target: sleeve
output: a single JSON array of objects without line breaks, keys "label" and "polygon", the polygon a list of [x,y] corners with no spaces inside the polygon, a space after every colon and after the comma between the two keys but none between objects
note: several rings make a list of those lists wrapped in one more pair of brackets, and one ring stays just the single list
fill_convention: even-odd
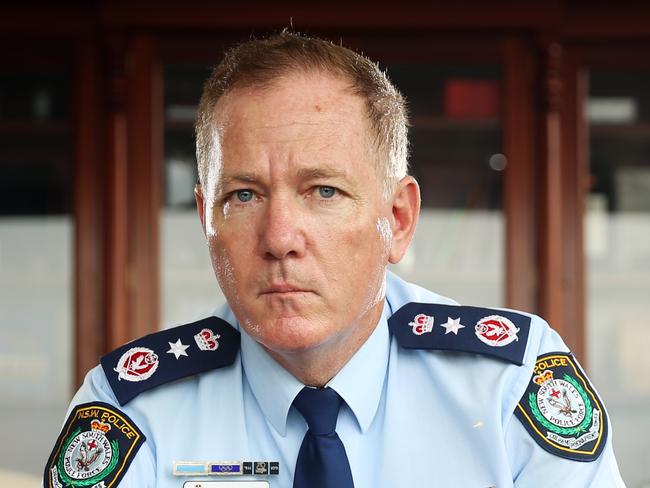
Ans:
[{"label": "sleeve", "polygon": [[523,393],[505,429],[505,441],[511,464],[514,486],[523,488],[533,486],[612,488],[625,486],[621,478],[613,451],[611,426],[603,403],[577,361],[570,352],[558,334],[539,318],[535,317],[536,334],[531,334],[531,342],[527,356],[529,367],[523,368],[518,388]]},{"label": "sleeve", "polygon": [[61,488],[65,486],[110,486],[122,488],[152,488],[156,486],[155,457],[144,433],[119,404],[114,396],[101,367],[96,367],[87,374],[83,384],[73,398],[68,409],[67,417],[44,470],[43,488]]}]

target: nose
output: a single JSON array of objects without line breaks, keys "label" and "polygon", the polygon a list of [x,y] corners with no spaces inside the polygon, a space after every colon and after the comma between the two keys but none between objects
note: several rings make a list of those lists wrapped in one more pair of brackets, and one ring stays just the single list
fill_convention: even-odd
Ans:
[{"label": "nose", "polygon": [[268,259],[283,259],[289,257],[300,257],[304,255],[306,242],[302,216],[297,205],[288,197],[278,196],[274,198],[270,198],[267,204],[265,219],[261,227],[261,235],[260,242],[262,255]]}]

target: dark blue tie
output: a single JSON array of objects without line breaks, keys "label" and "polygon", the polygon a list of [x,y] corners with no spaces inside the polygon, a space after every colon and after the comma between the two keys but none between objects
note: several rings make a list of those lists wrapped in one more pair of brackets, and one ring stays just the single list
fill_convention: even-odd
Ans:
[{"label": "dark blue tie", "polygon": [[343,443],[335,431],[339,409],[342,402],[341,398],[332,388],[319,389],[304,387],[292,403],[304,417],[309,427],[301,445],[296,464],[293,488],[354,488],[351,471]]}]

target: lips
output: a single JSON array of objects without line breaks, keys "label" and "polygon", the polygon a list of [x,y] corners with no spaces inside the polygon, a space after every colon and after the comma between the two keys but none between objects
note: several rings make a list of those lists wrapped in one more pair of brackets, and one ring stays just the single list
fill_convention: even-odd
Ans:
[{"label": "lips", "polygon": [[284,294],[303,293],[307,293],[312,291],[295,285],[289,284],[282,284],[273,284],[269,286],[262,289],[261,295],[276,294]]}]

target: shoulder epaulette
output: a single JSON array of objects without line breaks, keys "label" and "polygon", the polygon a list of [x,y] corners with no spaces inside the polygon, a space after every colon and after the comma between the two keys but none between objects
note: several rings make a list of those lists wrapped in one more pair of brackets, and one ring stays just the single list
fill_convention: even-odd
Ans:
[{"label": "shoulder epaulette", "polygon": [[240,333],[225,321],[217,317],[209,317],[199,321],[153,333],[124,345],[102,357],[101,364],[110,385],[120,405],[124,405],[144,391],[181,378],[230,365],[234,362],[240,346]]},{"label": "shoulder epaulette", "polygon": [[389,329],[402,347],[412,349],[426,349],[467,352],[487,355],[522,366],[530,328],[531,317],[510,311],[465,306],[410,302],[402,307],[388,319]]}]

